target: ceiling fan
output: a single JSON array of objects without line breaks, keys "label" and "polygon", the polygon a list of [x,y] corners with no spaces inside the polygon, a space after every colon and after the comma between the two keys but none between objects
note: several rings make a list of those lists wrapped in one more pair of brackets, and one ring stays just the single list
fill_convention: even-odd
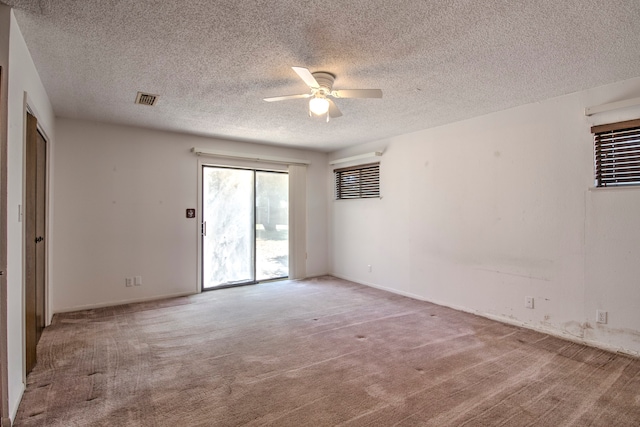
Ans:
[{"label": "ceiling fan", "polygon": [[326,115],[327,122],[332,118],[340,117],[342,114],[335,103],[331,98],[382,98],[382,91],[379,89],[353,89],[333,90],[332,87],[336,76],[327,72],[317,72],[311,73],[307,68],[301,67],[291,67],[298,75],[311,89],[311,93],[264,98],[264,101],[270,102],[303,98],[311,98],[309,102],[309,117],[313,114],[317,116]]}]

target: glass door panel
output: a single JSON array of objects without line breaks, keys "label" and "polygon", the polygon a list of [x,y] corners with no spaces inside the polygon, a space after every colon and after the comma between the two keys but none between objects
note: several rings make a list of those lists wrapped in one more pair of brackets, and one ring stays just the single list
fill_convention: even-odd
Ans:
[{"label": "glass door panel", "polygon": [[266,280],[287,277],[289,269],[288,264],[289,245],[288,214],[288,174],[273,172],[256,171],[256,276],[256,280]]},{"label": "glass door panel", "polygon": [[202,268],[203,290],[224,286],[255,282],[254,254],[254,171],[248,170],[211,167],[205,166],[203,170],[203,181]]}]

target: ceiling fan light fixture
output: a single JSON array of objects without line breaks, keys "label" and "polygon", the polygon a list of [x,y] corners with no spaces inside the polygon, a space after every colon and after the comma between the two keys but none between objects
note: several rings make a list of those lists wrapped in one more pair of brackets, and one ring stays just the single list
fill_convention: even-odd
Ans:
[{"label": "ceiling fan light fixture", "polygon": [[329,102],[326,98],[322,97],[313,97],[309,102],[309,108],[312,113],[318,116],[324,115],[328,112],[329,108]]}]

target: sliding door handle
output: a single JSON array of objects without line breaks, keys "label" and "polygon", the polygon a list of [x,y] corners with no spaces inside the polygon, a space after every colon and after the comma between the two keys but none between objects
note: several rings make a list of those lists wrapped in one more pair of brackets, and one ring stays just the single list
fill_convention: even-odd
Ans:
[{"label": "sliding door handle", "polygon": [[206,221],[203,221],[202,226],[202,236],[206,237]]}]

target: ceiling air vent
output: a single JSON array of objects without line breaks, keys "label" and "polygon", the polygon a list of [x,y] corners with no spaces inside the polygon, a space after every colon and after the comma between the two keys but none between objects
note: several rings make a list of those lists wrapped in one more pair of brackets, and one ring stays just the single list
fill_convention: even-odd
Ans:
[{"label": "ceiling air vent", "polygon": [[159,95],[150,94],[141,92],[138,92],[136,98],[135,103],[137,104],[141,104],[150,106],[154,106],[157,102]]}]

